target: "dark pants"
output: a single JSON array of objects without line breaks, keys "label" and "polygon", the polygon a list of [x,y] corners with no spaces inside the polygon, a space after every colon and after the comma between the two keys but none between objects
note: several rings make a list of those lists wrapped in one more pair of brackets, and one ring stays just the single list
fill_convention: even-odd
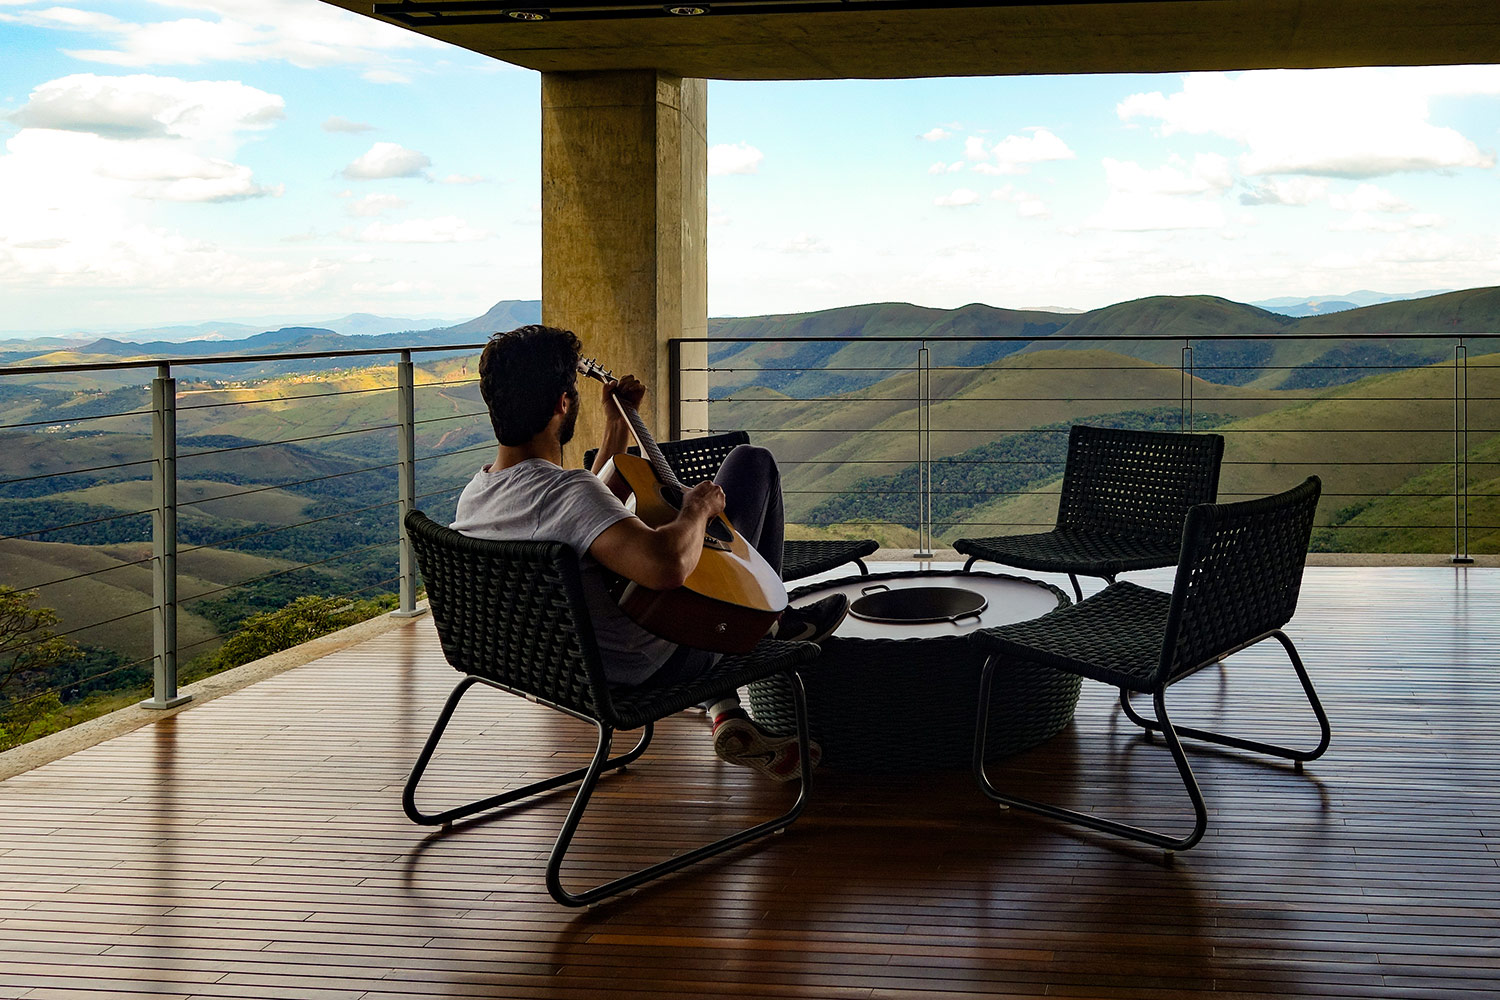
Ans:
[{"label": "dark pants", "polygon": [[[725,515],[735,529],[765,560],[779,574],[782,565],[784,540],[784,509],[779,472],[772,454],[764,448],[743,444],[735,447],[724,460],[713,481],[724,490],[726,500]],[[671,682],[688,679],[711,667],[723,655],[682,646],[649,678],[651,683]]]}]

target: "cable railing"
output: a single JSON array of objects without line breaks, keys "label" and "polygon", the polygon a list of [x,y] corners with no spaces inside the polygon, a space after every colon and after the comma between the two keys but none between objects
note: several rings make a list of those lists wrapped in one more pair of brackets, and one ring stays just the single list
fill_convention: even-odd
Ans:
[{"label": "cable railing", "polygon": [[[796,346],[821,345],[812,361],[772,360],[788,340],[696,340],[671,342],[672,438],[743,428],[774,451],[783,470],[789,522],[813,534],[865,530],[892,547],[927,553],[955,537],[1050,527],[1070,423],[1089,422],[1221,433],[1227,439],[1221,495],[1226,500],[1268,492],[1314,471],[1326,481],[1317,545],[1336,550],[1433,551],[1438,537],[1456,563],[1500,545],[1500,339],[1438,335],[1362,337],[1342,335],[1298,338],[1120,338],[799,339]],[[104,651],[25,699],[92,690],[149,674],[151,708],[180,705],[179,668],[211,654],[255,613],[276,610],[302,593],[335,591],[342,596],[394,591],[398,615],[416,612],[417,575],[401,522],[419,504],[441,518],[495,442],[475,379],[440,358],[482,349],[476,344],[426,348],[149,360],[0,369],[0,379],[108,376],[107,390],[39,389],[36,409],[9,399],[0,421],[0,504],[9,516],[0,551],[5,586],[70,599],[55,634]],[[1234,353],[1260,340],[1313,345],[1289,362],[1262,351],[1251,364]],[[289,378],[275,363],[347,359],[360,367]],[[222,372],[246,365],[244,378],[195,377],[194,372]],[[120,385],[135,370],[145,384]]]},{"label": "cable railing", "polygon": [[1471,545],[1492,553],[1500,541],[1500,336],[1340,333],[1311,335],[960,337],[947,338],[841,337],[684,339],[672,342],[672,383],[683,388],[671,426],[678,437],[742,430],[779,457],[790,526],[812,535],[858,532],[921,555],[959,538],[1051,528],[1070,428],[1073,423],[1220,433],[1226,438],[1220,498],[1227,501],[1273,492],[1312,472],[1323,476],[1324,499],[1313,547],[1330,551],[1442,553],[1458,564],[1471,562]]},{"label": "cable railing", "polygon": [[[0,368],[0,385],[30,385],[36,390],[6,399],[0,420],[0,504],[9,516],[0,545],[0,583],[22,597],[36,591],[38,605],[66,607],[51,626],[5,646],[5,653],[22,656],[58,639],[87,650],[85,661],[17,694],[0,692],[0,711],[125,681],[138,684],[149,667],[150,708],[169,708],[189,699],[178,687],[184,657],[195,658],[196,671],[257,612],[274,611],[305,592],[329,593],[354,601],[394,590],[398,614],[416,614],[417,579],[401,520],[419,501],[450,505],[472,473],[471,455],[493,449],[492,431],[474,379],[442,368],[441,358],[478,352],[482,343],[402,349],[176,358]],[[287,362],[322,365],[343,359],[356,366],[339,372],[287,373]],[[437,365],[418,382],[417,360]],[[103,380],[98,390],[77,383],[90,376]],[[135,371],[143,384],[127,384]]]}]

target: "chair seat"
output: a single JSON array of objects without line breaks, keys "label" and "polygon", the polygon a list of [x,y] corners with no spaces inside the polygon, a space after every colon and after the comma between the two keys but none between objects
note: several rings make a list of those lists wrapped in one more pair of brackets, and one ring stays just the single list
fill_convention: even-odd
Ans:
[{"label": "chair seat", "polygon": [[750,683],[770,677],[791,666],[808,662],[818,657],[820,649],[816,644],[807,642],[788,642],[763,639],[749,653],[723,656],[714,666],[695,677],[674,683],[654,685],[649,682],[633,687],[611,686],[612,723],[621,729],[633,729],[711,699],[716,699]]},{"label": "chair seat", "polygon": [[854,540],[789,540],[784,543],[781,577],[784,581],[793,581],[834,569],[874,553],[879,549],[878,541],[871,539]]},{"label": "chair seat", "polygon": [[1130,690],[1151,691],[1159,670],[1172,595],[1125,582],[1113,584],[1082,602],[1057,609],[1039,618],[972,633],[971,640],[987,651],[1034,662]]},{"label": "chair seat", "polygon": [[1110,578],[1124,571],[1158,568],[1175,565],[1179,555],[1180,537],[1129,536],[1064,528],[1038,533],[966,539],[959,539],[954,545],[956,551],[974,557],[1034,571],[1066,572]]}]

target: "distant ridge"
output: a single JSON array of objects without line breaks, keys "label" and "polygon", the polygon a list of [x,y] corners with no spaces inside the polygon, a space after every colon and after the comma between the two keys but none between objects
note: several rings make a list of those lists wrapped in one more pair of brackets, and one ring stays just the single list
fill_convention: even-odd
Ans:
[{"label": "distant ridge", "polygon": [[[1102,347],[1101,340],[1118,343],[1108,349],[1157,364],[1179,365],[1184,341],[1193,340],[1195,373],[1210,381],[1243,385],[1248,378],[1267,388],[1333,384],[1359,377],[1360,366],[1400,367],[1431,363],[1452,352],[1450,344],[1410,342],[1395,348],[1302,340],[1297,334],[1349,334],[1434,333],[1500,336],[1500,288],[1488,287],[1397,300],[1298,318],[1257,306],[1208,295],[1146,297],[1079,313],[1008,309],[975,302],[952,310],[898,302],[863,304],[808,312],[712,318],[708,324],[711,360],[719,369],[712,392],[719,399],[754,385],[793,395],[814,396],[853,391],[916,363],[914,342],[928,344],[934,365],[977,367],[1013,354],[1055,348],[1074,350]],[[40,342],[0,351],[0,364],[56,364],[106,358],[175,358],[476,345],[493,333],[540,321],[541,307],[538,300],[504,300],[472,320],[451,326],[376,335],[342,334],[321,326],[291,326],[234,340],[131,343],[108,337],[66,349]],[[255,366],[199,366],[192,375],[205,378],[246,378],[348,367],[348,359],[293,361],[270,359]],[[1262,336],[1258,341],[1209,343],[1212,337]],[[358,325],[365,313],[345,318]]]},{"label": "distant ridge", "polygon": [[1339,295],[1305,297],[1281,297],[1249,303],[1258,307],[1297,318],[1314,315],[1320,315],[1384,303],[1430,297],[1446,293],[1451,289],[1434,289],[1409,293],[1389,293],[1361,290]]},{"label": "distant ridge", "polygon": [[[1296,334],[1356,334],[1433,333],[1500,336],[1500,288],[1490,287],[1394,301],[1327,314],[1299,318],[1214,296],[1152,296],[1076,314],[1025,312],[975,304],[953,309],[937,309],[902,303],[863,305],[814,312],[710,320],[709,337],[752,337],[781,343],[727,343],[711,346],[711,360],[723,369],[715,376],[714,398],[726,398],[755,385],[802,398],[851,391],[876,383],[889,372],[914,363],[912,344],[870,343],[875,337],[928,341],[934,365],[981,366],[1013,353],[1053,349],[1085,350],[1103,347],[1098,341],[1117,341],[1107,349],[1156,364],[1178,366],[1184,341],[1194,340],[1195,375],[1210,381],[1287,388],[1337,384],[1361,377],[1374,365],[1400,367],[1432,363],[1452,354],[1451,344],[1416,342],[1396,349],[1368,343],[1355,346],[1297,339]],[[1029,337],[1030,343],[999,341],[942,343],[951,337]],[[1205,343],[1210,337],[1270,336],[1269,340]],[[802,345],[795,342],[813,336],[839,339]],[[1057,340],[1053,337],[1088,337],[1094,342]],[[1174,338],[1154,341],[1130,340],[1145,336]]]},{"label": "distant ridge", "polygon": [[[490,333],[540,321],[540,302],[536,300],[502,300],[478,318],[456,325],[424,330],[410,330],[373,335],[341,334],[329,328],[314,326],[292,326],[231,340],[155,341],[137,344],[107,337],[79,346],[61,350],[44,342],[19,342],[0,352],[0,365],[77,363],[110,358],[122,360],[141,358],[211,358],[217,356],[268,355],[302,352],[373,350],[395,350],[403,347],[465,345],[483,342]],[[264,364],[215,366],[210,363],[194,366],[192,376],[206,378],[248,378],[349,367],[349,359],[299,360],[279,361],[269,357]],[[357,327],[368,314],[352,314],[344,319]]]}]

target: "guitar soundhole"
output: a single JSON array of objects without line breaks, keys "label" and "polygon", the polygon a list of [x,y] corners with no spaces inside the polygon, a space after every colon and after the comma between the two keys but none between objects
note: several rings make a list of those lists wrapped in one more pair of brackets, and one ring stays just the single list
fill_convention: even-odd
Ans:
[{"label": "guitar soundhole", "polygon": [[684,499],[684,495],[681,490],[669,485],[660,485],[660,495],[663,501],[675,510],[681,510]]}]

